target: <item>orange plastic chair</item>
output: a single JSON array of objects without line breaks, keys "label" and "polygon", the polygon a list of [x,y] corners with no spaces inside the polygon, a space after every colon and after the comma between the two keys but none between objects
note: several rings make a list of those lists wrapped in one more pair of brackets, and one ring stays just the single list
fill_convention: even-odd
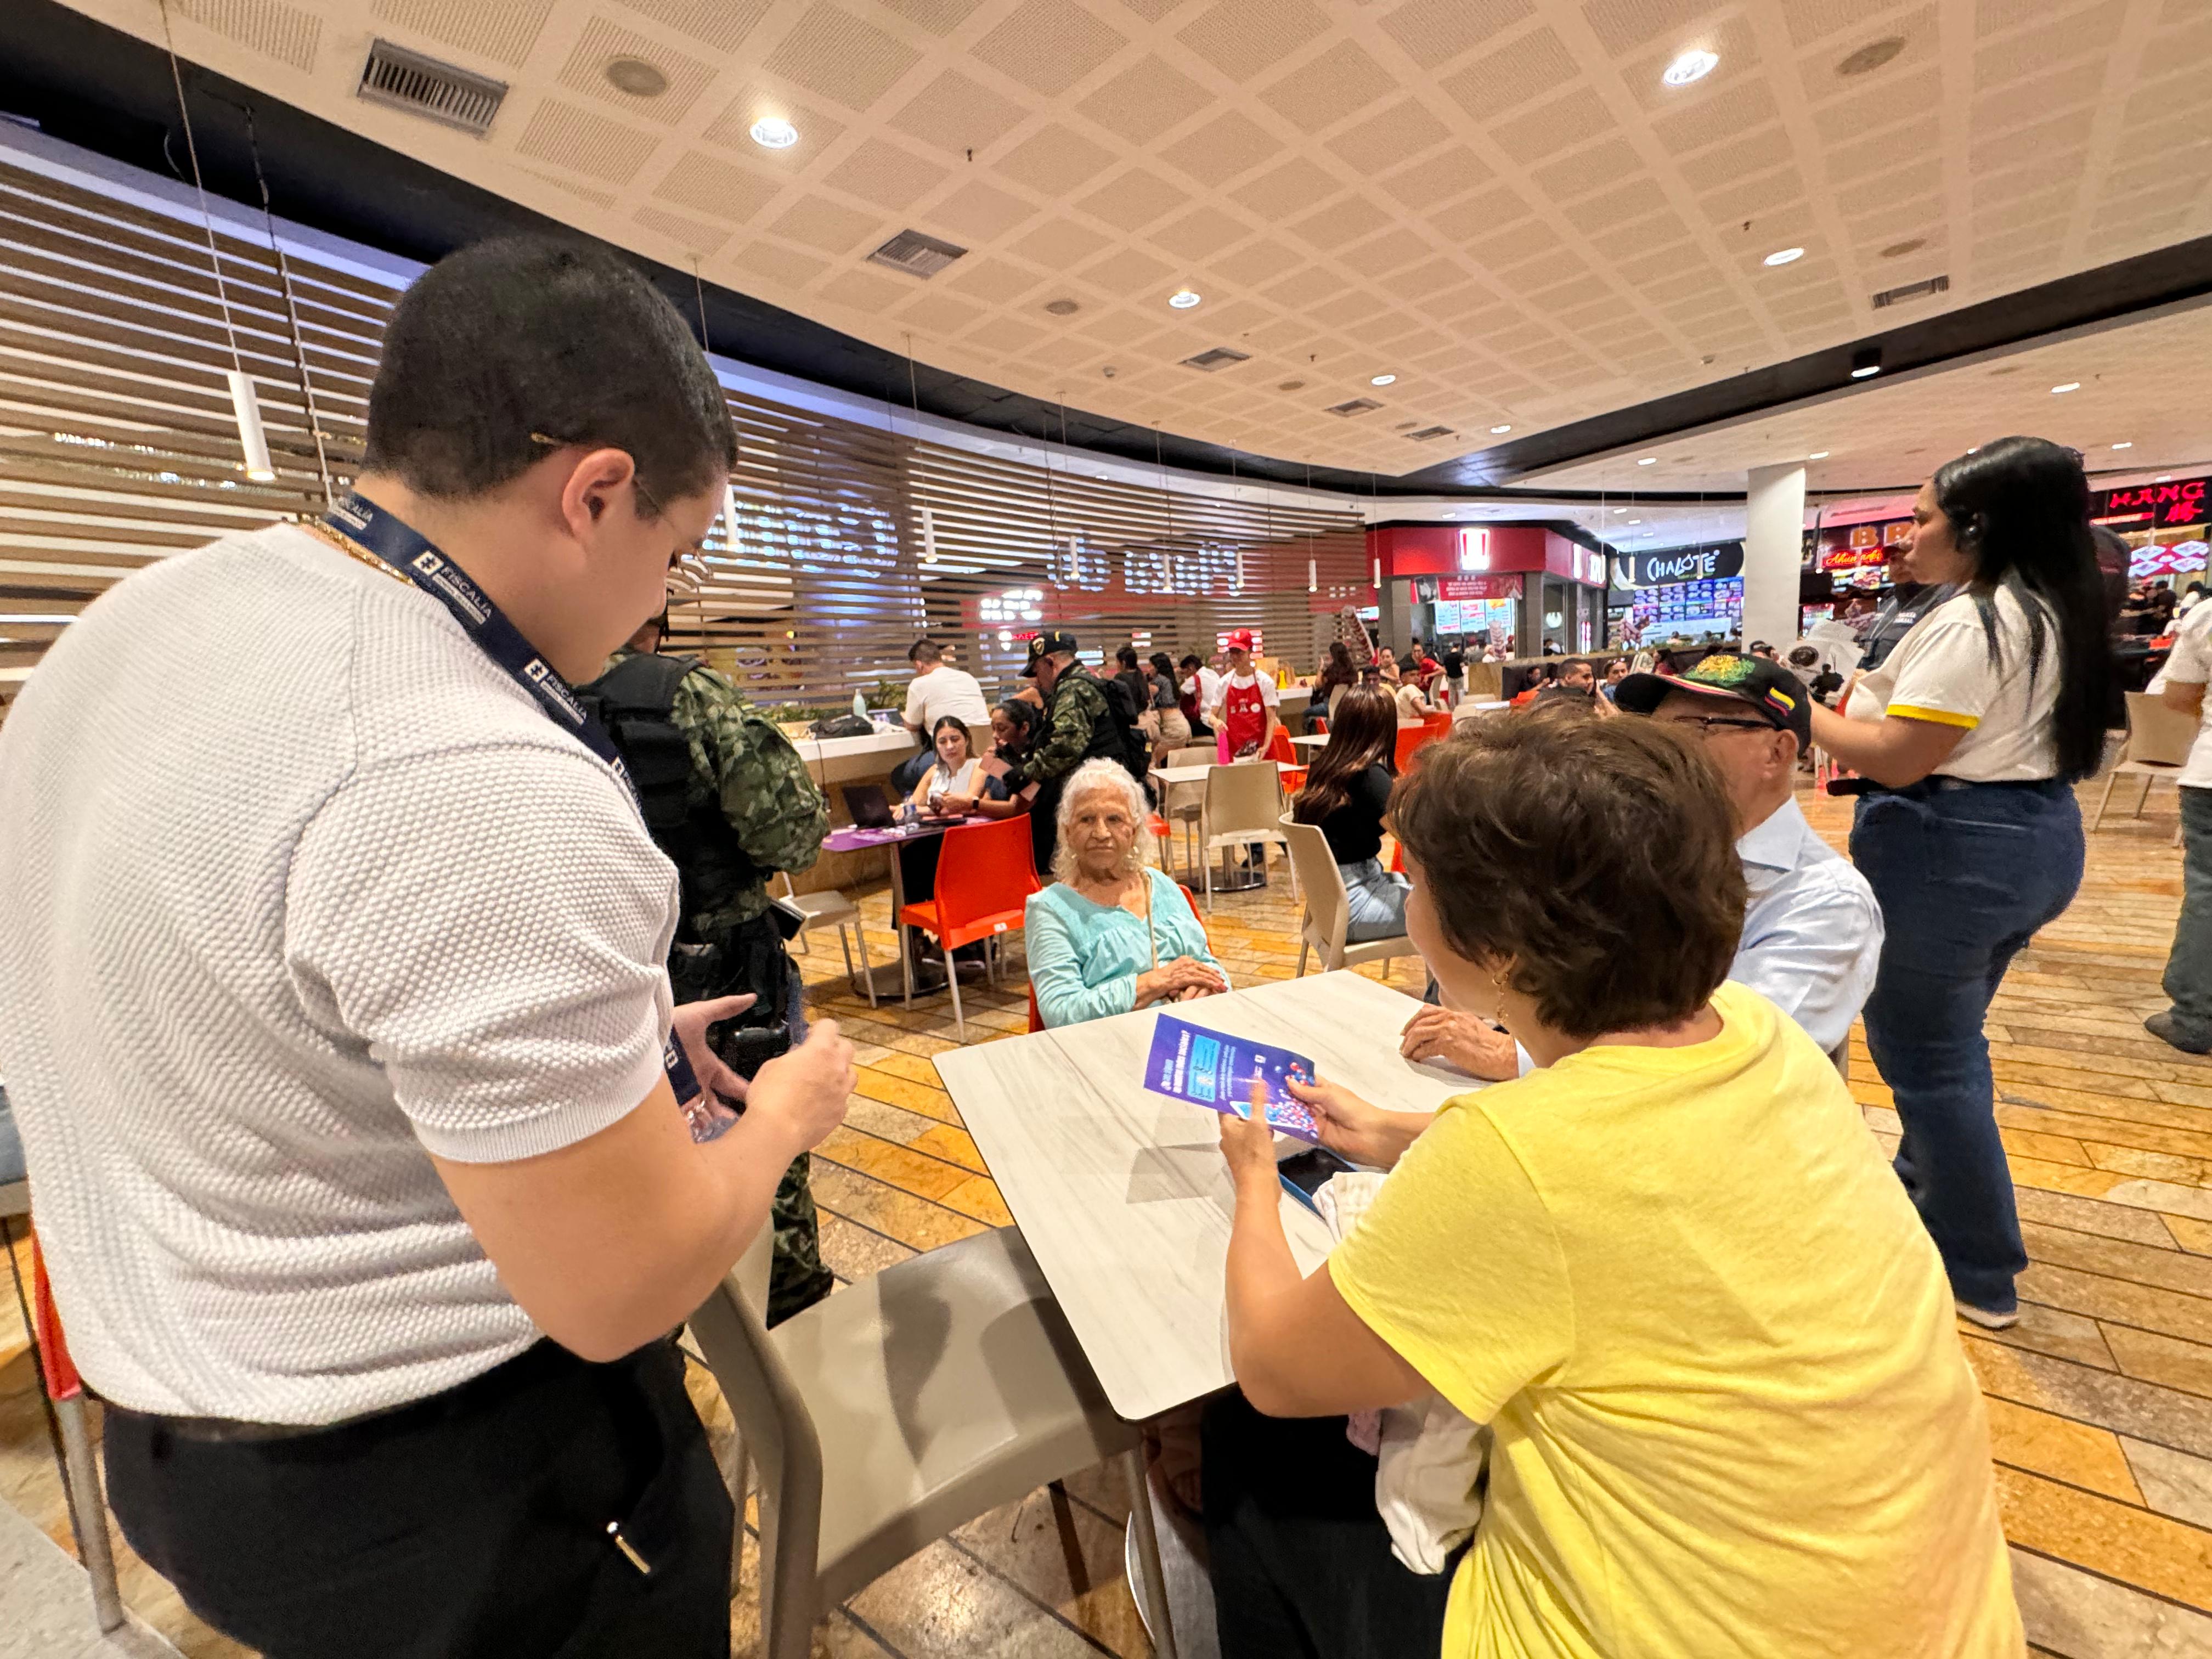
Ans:
[{"label": "orange plastic chair", "polygon": [[1433,725],[1425,724],[1418,727],[1401,727],[1396,733],[1394,757],[1395,771],[1402,776],[1407,771],[1419,749],[1447,735],[1449,728],[1440,729]]},{"label": "orange plastic chair", "polygon": [[[1182,895],[1207,939],[1209,952],[1211,949],[1211,936],[1195,896],[1187,884],[1178,884],[1178,890]],[[1028,1030],[1032,1033],[1045,1030],[1032,983],[1028,989]]]},{"label": "orange plastic chair", "polygon": [[[1268,750],[1269,757],[1278,763],[1295,765],[1298,757],[1285,730],[1279,726],[1272,732]],[[1305,767],[1297,765],[1296,769],[1281,774],[1282,787],[1286,794],[1294,794],[1304,787],[1307,774]]]},{"label": "orange plastic chair", "polygon": [[912,961],[902,930],[916,927],[937,940],[944,954],[959,1040],[964,1042],[964,1018],[953,951],[978,940],[987,941],[987,982],[995,982],[997,937],[1023,926],[1026,897],[1040,890],[1034,867],[1030,826],[1024,817],[1014,817],[947,830],[936,876],[933,898],[904,906],[899,913],[905,1006],[911,1006],[913,987]]}]

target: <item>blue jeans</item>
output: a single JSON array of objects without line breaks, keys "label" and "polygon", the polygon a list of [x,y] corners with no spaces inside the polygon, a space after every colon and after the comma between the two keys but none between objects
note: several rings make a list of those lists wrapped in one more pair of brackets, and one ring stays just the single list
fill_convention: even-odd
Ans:
[{"label": "blue jeans", "polygon": [[2184,851],[2184,898],[2161,988],[2171,1001],[2176,1035],[2191,1042],[2212,1042],[2212,789],[2185,787],[2179,789]]},{"label": "blue jeans", "polygon": [[1348,944],[1396,937],[1405,933],[1404,914],[1409,886],[1407,878],[1388,872],[1377,858],[1338,866],[1345,884],[1348,902],[1348,924],[1345,939]]},{"label": "blue jeans", "polygon": [[1857,805],[1850,851],[1880,902],[1887,930],[1875,986],[1863,1012],[1870,1052],[1893,1092],[1904,1133],[1895,1166],[1942,1255],[1955,1294],[1966,1304],[1998,1311],[2014,1306],[2013,1279],[2027,1264],[2008,1167],[1994,1116],[1994,1085],[1984,1025],[1989,1005],[2014,955],[2071,902],[2082,875],[2085,842],[2072,788],[2062,783],[1964,785],[1934,778],[1905,791],[1863,796]]}]

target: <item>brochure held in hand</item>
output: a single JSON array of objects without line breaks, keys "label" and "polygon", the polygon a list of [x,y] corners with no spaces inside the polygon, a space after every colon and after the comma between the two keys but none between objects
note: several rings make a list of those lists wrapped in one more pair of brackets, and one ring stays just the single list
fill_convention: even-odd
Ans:
[{"label": "brochure held in hand", "polygon": [[1313,1060],[1292,1051],[1201,1028],[1164,1012],[1158,1019],[1147,1061],[1146,1085],[1148,1090],[1222,1113],[1248,1117],[1255,1079],[1265,1086],[1265,1120],[1273,1129],[1299,1139],[1318,1144],[1319,1128],[1310,1109],[1293,1097],[1285,1085],[1288,1079],[1310,1085],[1317,1076]]}]

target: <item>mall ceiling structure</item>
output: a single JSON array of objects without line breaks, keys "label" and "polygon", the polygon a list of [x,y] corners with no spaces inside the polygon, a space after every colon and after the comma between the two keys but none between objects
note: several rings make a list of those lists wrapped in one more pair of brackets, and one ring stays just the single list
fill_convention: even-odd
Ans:
[{"label": "mall ceiling structure", "polygon": [[2198,108],[2212,47],[2207,0],[70,0],[74,10],[304,116],[280,162],[286,189],[393,152],[491,198],[605,239],[754,305],[752,327],[811,327],[853,346],[824,373],[950,410],[1042,436],[1064,409],[1071,441],[1132,454],[1155,432],[1187,463],[1335,483],[1364,472],[1376,491],[1468,493],[1498,485],[1741,494],[1744,468],[1825,451],[1814,486],[1906,487],[1948,452],[2014,426],[2078,443],[2097,465],[2139,452],[2179,466],[2212,455],[2202,392],[2184,381],[2211,325],[2186,307],[2212,293],[2212,134]]}]

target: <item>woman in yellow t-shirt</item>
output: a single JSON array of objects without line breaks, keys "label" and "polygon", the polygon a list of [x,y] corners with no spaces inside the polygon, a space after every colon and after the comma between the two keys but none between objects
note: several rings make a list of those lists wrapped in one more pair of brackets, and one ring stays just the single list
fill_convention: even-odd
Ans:
[{"label": "woman in yellow t-shirt", "polygon": [[[1206,1423],[1204,1501],[1224,1659],[1296,1652],[1472,1659],[1996,1659],[2022,1653],[1979,1394],[1961,1352],[1939,1256],[1826,1057],[1769,1002],[1723,979],[1736,949],[1745,896],[1723,787],[1703,754],[1650,721],[1595,721],[1541,711],[1436,744],[1395,792],[1391,816],[1413,884],[1406,922],[1450,1006],[1502,1018],[1538,1062],[1532,1074],[1455,1098],[1431,1118],[1382,1111],[1328,1083],[1304,1091],[1338,1151],[1392,1172],[1324,1268],[1302,1280],[1282,1231],[1270,1134],[1233,1117],[1221,1129],[1237,1198],[1226,1282],[1229,1346],[1241,1392],[1212,1402]],[[1401,1566],[1375,1506],[1373,1461],[1346,1446],[1342,1414],[1422,1400],[1432,1392],[1493,1432],[1486,1498],[1473,1540],[1440,1578]]]}]

